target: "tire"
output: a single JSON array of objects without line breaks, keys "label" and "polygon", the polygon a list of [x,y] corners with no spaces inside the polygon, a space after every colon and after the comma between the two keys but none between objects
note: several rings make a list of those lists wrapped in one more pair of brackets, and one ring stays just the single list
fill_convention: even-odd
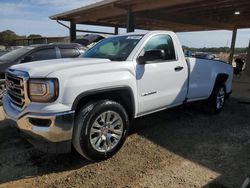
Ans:
[{"label": "tire", "polygon": [[216,114],[220,113],[223,109],[225,104],[226,97],[226,93],[224,85],[218,85],[220,86],[216,86],[215,89],[214,89],[212,94],[208,100],[208,110],[210,114]]},{"label": "tire", "polygon": [[100,100],[102,101],[92,102],[83,107],[77,114],[73,134],[73,145],[77,152],[86,158],[92,161],[99,161],[107,159],[113,156],[121,148],[124,143],[128,133],[129,129],[129,119],[127,114],[123,106],[116,102],[109,100]]},{"label": "tire", "polygon": [[0,84],[0,105],[2,105],[2,99],[6,89],[5,90],[5,85],[4,84]]}]

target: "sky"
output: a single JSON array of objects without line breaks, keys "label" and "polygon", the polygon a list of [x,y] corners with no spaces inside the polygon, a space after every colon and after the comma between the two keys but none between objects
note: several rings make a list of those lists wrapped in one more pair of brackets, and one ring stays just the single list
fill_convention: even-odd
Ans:
[{"label": "sky", "polygon": [[[83,6],[97,2],[102,0],[0,0],[0,31],[8,29],[12,30],[19,35],[40,34],[43,36],[67,36],[69,33],[67,29],[60,25],[55,21],[48,19],[49,16]],[[199,48],[204,47],[219,47],[230,46],[232,34],[232,31],[208,31],[204,32],[193,32],[177,33],[182,45]],[[250,29],[243,29],[238,31],[238,35],[236,43],[236,47],[247,47],[249,43],[250,37]],[[110,28],[105,28],[85,26],[78,26],[77,25],[78,29],[92,30],[110,31]],[[125,30],[121,30],[121,32],[125,32]]]}]

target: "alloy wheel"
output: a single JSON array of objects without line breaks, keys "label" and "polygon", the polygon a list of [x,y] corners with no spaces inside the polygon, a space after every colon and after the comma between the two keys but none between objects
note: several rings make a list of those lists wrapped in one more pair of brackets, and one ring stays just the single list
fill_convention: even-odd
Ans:
[{"label": "alloy wheel", "polygon": [[121,116],[117,113],[113,111],[105,111],[97,117],[91,127],[90,132],[90,142],[92,146],[96,151],[101,152],[108,152],[110,151],[117,146],[121,139],[123,134],[124,129],[123,122]]}]

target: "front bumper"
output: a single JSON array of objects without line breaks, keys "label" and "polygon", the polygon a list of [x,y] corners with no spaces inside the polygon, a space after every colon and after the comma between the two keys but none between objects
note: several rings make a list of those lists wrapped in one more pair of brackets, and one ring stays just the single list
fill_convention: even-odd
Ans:
[{"label": "front bumper", "polygon": [[54,153],[63,153],[71,151],[71,142],[73,131],[74,120],[74,116],[75,112],[73,111],[64,112],[56,113],[33,113],[29,112],[22,115],[13,105],[10,101],[7,95],[3,99],[3,108],[7,119],[10,119],[15,122],[16,127],[17,127],[25,138],[33,144],[36,148],[45,152]]}]

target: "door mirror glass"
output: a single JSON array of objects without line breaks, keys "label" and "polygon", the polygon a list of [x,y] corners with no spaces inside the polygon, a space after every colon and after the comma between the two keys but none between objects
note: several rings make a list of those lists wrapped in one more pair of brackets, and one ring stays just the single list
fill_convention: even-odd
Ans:
[{"label": "door mirror glass", "polygon": [[138,63],[140,64],[144,64],[150,61],[163,60],[165,56],[165,54],[164,50],[156,49],[154,50],[149,50],[145,52],[143,56],[139,56],[138,59]]}]

